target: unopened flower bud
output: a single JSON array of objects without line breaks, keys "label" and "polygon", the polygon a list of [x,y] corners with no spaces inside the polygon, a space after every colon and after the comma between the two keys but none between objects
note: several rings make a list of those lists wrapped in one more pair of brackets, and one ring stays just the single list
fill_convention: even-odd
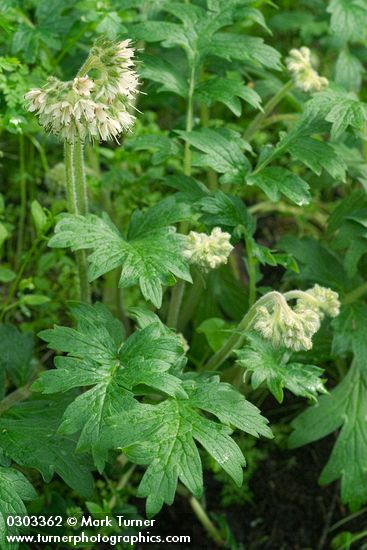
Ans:
[{"label": "unopened flower bud", "polygon": [[312,67],[311,60],[311,53],[308,47],[302,47],[299,49],[292,49],[289,53],[289,55],[286,59],[287,68],[292,73],[296,87],[308,92],[320,91],[324,87],[328,86],[328,82],[327,78],[320,76],[316,70]]},{"label": "unopened flower bud", "polygon": [[[297,304],[297,308],[312,308],[317,312],[321,319],[326,315],[332,317],[336,317],[340,311],[340,301],[337,293],[329,288],[323,287],[317,284],[314,287],[306,291],[304,298],[300,298]],[[312,300],[307,299],[310,296]]]},{"label": "unopened flower bud", "polygon": [[[333,317],[339,314],[340,304],[337,293],[328,288],[317,285],[306,291],[291,291],[283,295],[277,292],[271,292],[265,296],[265,304],[257,307],[253,325],[254,329],[261,333],[265,339],[270,339],[275,347],[282,346],[295,351],[312,349],[312,337],[320,328],[321,322],[325,315]],[[294,308],[287,303],[287,299],[294,299],[298,299]]]},{"label": "unopened flower bud", "polygon": [[191,231],[187,237],[187,244],[186,249],[183,254],[190,262],[196,264],[204,270],[213,269],[219,266],[219,265],[227,263],[229,255],[233,248],[233,247],[230,243],[230,234],[222,231],[218,226],[212,230],[210,235],[203,233],[199,233]]}]

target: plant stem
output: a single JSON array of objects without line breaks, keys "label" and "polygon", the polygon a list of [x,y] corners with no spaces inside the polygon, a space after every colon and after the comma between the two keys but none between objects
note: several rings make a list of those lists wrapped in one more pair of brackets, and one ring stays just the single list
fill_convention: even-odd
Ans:
[{"label": "plant stem", "polygon": [[215,526],[198,500],[192,495],[189,500],[190,505],[194,512],[196,516],[205,529],[209,535],[218,546],[224,546],[225,542],[222,537],[219,531]]},{"label": "plant stem", "polygon": [[177,326],[181,305],[185,287],[185,281],[179,280],[176,284],[172,292],[172,294],[167,317],[167,325],[171,328],[177,328]]},{"label": "plant stem", "polygon": [[[86,193],[84,189],[85,182],[83,152],[81,146],[77,149],[77,155],[75,155],[75,145],[65,142],[65,169],[66,179],[67,201],[68,209],[70,213],[77,215],[81,213],[80,207],[85,210],[87,208],[86,197]],[[90,302],[90,292],[88,278],[88,271],[85,251],[81,250],[76,252],[76,257],[79,281],[79,296],[81,301]],[[78,176],[78,181],[75,177]]]},{"label": "plant stem", "polygon": [[77,215],[79,212],[75,183],[73,164],[74,151],[73,146],[69,143],[65,141],[64,146],[65,171],[66,181],[66,187],[67,205],[69,213]]},{"label": "plant stem", "polygon": [[186,488],[180,484],[179,484],[177,488],[177,493],[184,497],[188,499],[190,505],[197,518],[200,522],[211,538],[220,546],[224,546],[225,542],[222,537],[220,532],[215,526],[213,522],[212,522],[204,508],[198,500],[186,490]]},{"label": "plant stem", "polygon": [[274,291],[268,293],[259,299],[248,311],[240,322],[235,330],[219,351],[215,353],[205,365],[204,370],[217,370],[237,346],[240,346],[245,336],[244,332],[249,329],[256,315],[258,306],[262,305],[273,299],[276,295],[280,294]]},{"label": "plant stem", "polygon": [[367,282],[365,282],[358,287],[353,290],[345,295],[341,302],[344,304],[349,304],[355,301],[365,294],[366,292],[367,294]]},{"label": "plant stem", "polygon": [[[193,61],[192,65],[190,75],[188,96],[188,100],[186,118],[186,132],[191,132],[193,128],[193,98],[195,86],[195,64]],[[190,144],[187,140],[185,143],[184,156],[183,171],[186,176],[191,176],[191,149]]]},{"label": "plant stem", "polygon": [[26,209],[27,196],[26,187],[25,155],[24,139],[24,135],[20,133],[19,138],[19,173],[20,195],[20,204],[19,221],[17,239],[16,266],[18,266],[20,262],[23,249],[24,231],[25,227]]},{"label": "plant stem", "polygon": [[257,292],[256,287],[256,279],[257,275],[256,270],[257,261],[253,254],[253,250],[252,243],[251,239],[245,238],[247,257],[247,263],[249,282],[249,306],[251,307],[256,301],[256,296]]},{"label": "plant stem", "polygon": [[[172,291],[171,299],[168,312],[167,323],[171,328],[176,328],[184,292],[185,282],[181,280],[175,285]],[[190,73],[189,87],[186,120],[186,131],[191,133],[193,126],[193,98],[195,86],[195,64],[193,61]],[[189,142],[187,140],[185,143],[183,165],[183,171],[186,176],[191,176],[191,150]],[[181,232],[186,234],[188,227],[187,222],[183,222],[181,225]]]},{"label": "plant stem", "polygon": [[10,408],[15,404],[26,399],[30,396],[30,386],[33,381],[26,385],[19,388],[5,397],[0,403],[0,415],[2,414]]},{"label": "plant stem", "polygon": [[[200,116],[201,124],[203,128],[207,128],[209,126],[210,118],[210,109],[207,105],[203,103],[200,107]],[[214,190],[218,187],[218,179],[217,174],[212,168],[208,168],[207,173],[208,183],[209,189]]]},{"label": "plant stem", "polygon": [[288,81],[266,104],[263,111],[259,113],[248,127],[244,134],[244,139],[247,141],[251,141],[257,131],[263,124],[265,120],[272,111],[289,92],[293,86],[293,81]]},{"label": "plant stem", "polygon": [[124,489],[131,477],[134,472],[136,465],[133,464],[121,477],[117,485],[116,486],[114,495],[111,498],[109,502],[109,508],[112,510],[116,504],[117,500],[118,493],[123,489]]},{"label": "plant stem", "polygon": [[202,292],[204,288],[204,281],[203,276],[198,272],[194,278],[193,284],[191,287],[182,309],[178,325],[178,330],[182,333],[187,324],[190,320],[197,307]]},{"label": "plant stem", "polygon": [[77,140],[74,145],[74,166],[75,182],[79,213],[84,216],[88,213],[88,199],[86,179],[85,173],[84,156],[84,148],[83,143],[79,140]]}]

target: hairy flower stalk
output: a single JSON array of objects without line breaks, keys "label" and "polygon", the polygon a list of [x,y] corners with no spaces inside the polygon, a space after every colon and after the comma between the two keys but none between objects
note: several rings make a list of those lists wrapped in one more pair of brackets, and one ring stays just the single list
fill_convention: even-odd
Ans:
[{"label": "hairy flower stalk", "polygon": [[287,68],[292,73],[296,87],[301,89],[306,92],[312,92],[319,91],[328,85],[328,79],[319,75],[317,71],[312,67],[311,60],[311,53],[308,47],[302,47],[299,49],[292,49],[289,53],[289,55],[286,59]]},{"label": "hairy flower stalk", "polygon": [[[245,336],[246,332],[252,329],[256,330],[266,339],[271,340],[275,347],[281,346],[294,351],[309,350],[312,346],[312,337],[318,330],[325,315],[332,317],[339,315],[340,303],[337,293],[328,288],[317,285],[306,291],[295,290],[282,294],[273,290],[261,297],[247,312],[235,330],[219,351],[214,354],[205,367],[208,371],[217,369],[235,349],[239,347]],[[288,300],[297,300],[294,309],[288,304]]]},{"label": "hairy flower stalk", "polygon": [[[135,118],[130,112],[134,106],[135,97],[138,90],[138,78],[134,68],[134,50],[131,46],[131,41],[114,42],[99,38],[92,48],[87,59],[73,80],[65,82],[50,76],[42,88],[30,90],[25,96],[29,111],[37,115],[41,126],[47,131],[61,138],[65,144],[65,167],[68,210],[74,214],[86,215],[88,211],[88,200],[84,162],[84,145],[86,141],[118,139],[121,133],[131,130]],[[78,268],[80,298],[84,301],[89,301],[90,295],[87,273],[86,253],[79,250],[76,255]]]},{"label": "hairy flower stalk", "polygon": [[183,254],[191,263],[195,264],[203,270],[206,271],[213,269],[223,264],[227,263],[229,255],[233,249],[233,247],[230,243],[230,234],[222,231],[219,227],[215,227],[212,231],[210,235],[203,233],[199,233],[191,231],[187,237],[187,243],[186,248]]}]

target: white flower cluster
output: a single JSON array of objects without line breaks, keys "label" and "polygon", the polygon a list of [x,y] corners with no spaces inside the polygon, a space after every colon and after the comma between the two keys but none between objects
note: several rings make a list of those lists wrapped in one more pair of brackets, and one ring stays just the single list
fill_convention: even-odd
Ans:
[{"label": "white flower cluster", "polygon": [[308,310],[312,309],[317,313],[321,321],[325,315],[332,317],[339,315],[340,309],[340,301],[337,293],[329,288],[325,288],[317,284],[314,287],[304,292],[302,297],[297,300],[296,309],[300,312],[307,309]]},{"label": "white flower cluster", "polygon": [[[25,96],[29,112],[35,112],[39,117],[39,122],[46,130],[70,142],[79,139],[83,141],[87,139],[108,140],[112,138],[116,140],[121,133],[130,130],[136,117],[129,113],[129,109],[134,106],[134,100],[138,90],[138,76],[134,69],[134,51],[129,40],[116,43],[102,39],[96,42],[78,75],[74,80],[65,83],[54,77],[49,77],[45,85],[41,88],[30,90]],[[90,78],[87,73],[94,74]]]},{"label": "white flower cluster", "polygon": [[325,315],[333,317],[339,315],[340,304],[337,293],[328,288],[317,285],[305,292],[297,291],[298,300],[293,310],[288,304],[285,296],[277,292],[270,293],[273,298],[269,305],[262,305],[257,308],[253,328],[261,333],[264,338],[270,339],[275,347],[283,346],[294,351],[307,350],[312,349],[312,337],[319,330],[321,322]]},{"label": "white flower cluster", "polygon": [[292,49],[289,53],[289,57],[286,58],[287,69],[292,73],[296,87],[301,89],[306,92],[310,92],[319,91],[328,85],[328,79],[319,75],[317,71],[311,66],[311,53],[308,47],[302,47],[299,49]]},{"label": "white flower cluster", "polygon": [[187,244],[183,254],[190,262],[195,264],[205,270],[213,269],[227,262],[229,255],[233,248],[233,247],[230,243],[230,234],[222,231],[219,227],[215,227],[212,231],[210,235],[203,233],[199,233],[191,231],[187,237]]}]

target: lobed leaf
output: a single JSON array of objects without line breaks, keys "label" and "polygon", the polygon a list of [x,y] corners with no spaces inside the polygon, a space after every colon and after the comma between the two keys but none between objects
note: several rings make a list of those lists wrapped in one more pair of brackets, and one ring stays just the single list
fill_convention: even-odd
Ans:
[{"label": "lobed leaf", "polygon": [[181,360],[184,354],[180,338],[157,322],[151,323],[141,330],[133,334],[124,342],[120,325],[102,304],[91,306],[84,304],[78,304],[71,309],[77,323],[76,329],[57,326],[40,334],[50,347],[59,351],[67,352],[67,357],[60,356],[55,359],[56,369],[43,372],[33,385],[33,389],[45,394],[63,392],[78,387],[92,386],[92,388],[80,395],[66,408],[60,428],[60,433],[69,434],[80,432],[78,451],[92,451],[94,461],[99,469],[103,469],[104,457],[97,451],[97,444],[107,418],[138,406],[132,392],[135,387],[143,385],[168,395],[185,397],[186,393],[179,378],[167,372]]},{"label": "lobed leaf", "polygon": [[176,233],[176,229],[169,224],[188,218],[190,209],[183,204],[177,202],[172,198],[168,198],[144,213],[138,211],[133,214],[129,227],[126,240],[105,213],[101,218],[91,214],[85,216],[65,215],[56,226],[54,235],[49,242],[49,246],[60,248],[69,247],[73,250],[91,249],[92,253],[87,257],[90,263],[88,280],[92,281],[115,268],[122,266],[119,287],[128,287],[138,283],[145,299],[151,301],[156,307],[160,307],[162,302],[162,285],[173,285],[178,277],[191,282],[191,278],[188,264],[182,254],[185,242],[185,237]]},{"label": "lobed leaf", "polygon": [[302,396],[316,401],[318,393],[326,393],[321,376],[324,370],[312,365],[290,362],[288,363],[283,360],[284,350],[280,349],[276,350],[272,347],[271,343],[267,342],[255,333],[251,333],[245,336],[249,344],[244,346],[241,350],[237,350],[238,364],[246,369],[246,372],[251,373],[251,383],[253,388],[256,389],[264,382],[266,382],[268,389],[280,403],[283,401],[283,388],[287,389],[295,395]]}]

